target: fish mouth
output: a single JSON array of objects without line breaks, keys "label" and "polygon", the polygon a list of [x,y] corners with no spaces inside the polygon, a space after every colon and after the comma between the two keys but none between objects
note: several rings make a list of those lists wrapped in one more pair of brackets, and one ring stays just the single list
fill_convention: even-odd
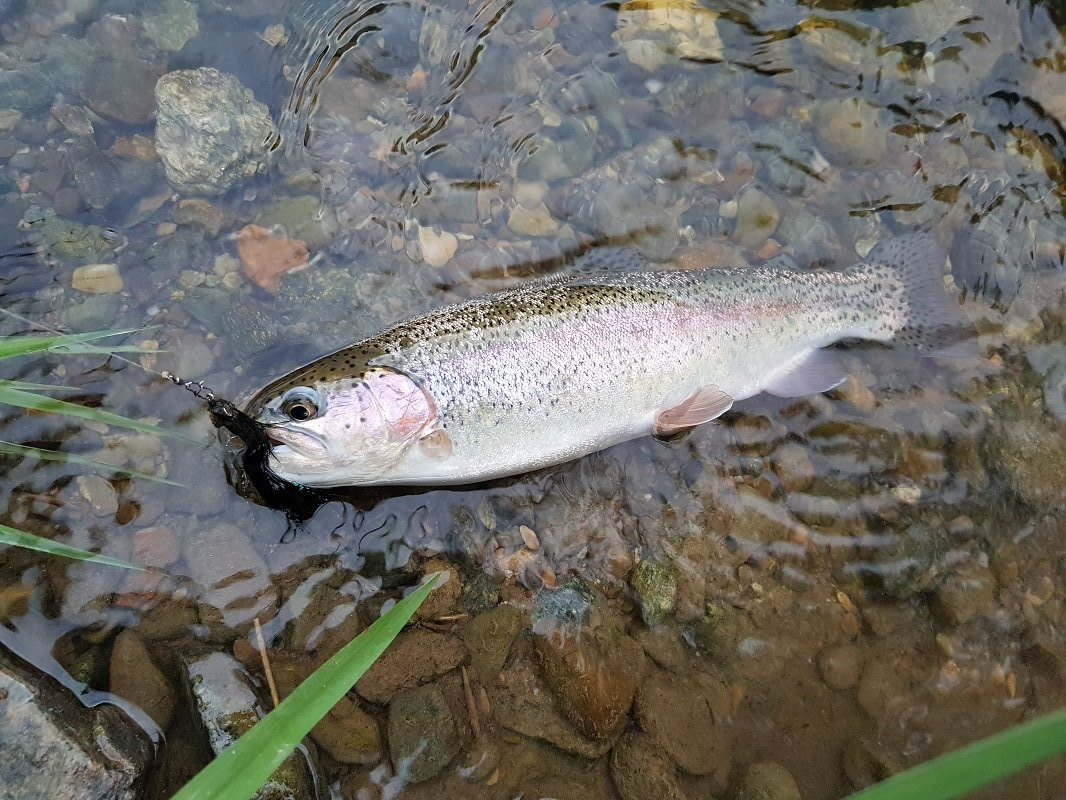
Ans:
[{"label": "fish mouth", "polygon": [[307,431],[298,431],[278,426],[266,425],[263,430],[272,444],[272,455],[276,456],[291,452],[310,457],[317,456],[328,456],[330,451],[328,445],[317,435]]}]

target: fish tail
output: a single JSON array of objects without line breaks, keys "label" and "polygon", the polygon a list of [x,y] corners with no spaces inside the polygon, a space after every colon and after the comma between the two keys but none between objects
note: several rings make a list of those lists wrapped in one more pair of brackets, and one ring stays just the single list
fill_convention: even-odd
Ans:
[{"label": "fish tail", "polygon": [[896,344],[929,356],[970,357],[976,354],[974,332],[957,299],[951,295],[944,283],[945,255],[929,233],[915,233],[880,241],[868,254],[866,262],[854,268],[870,281],[873,291],[872,302],[880,308],[884,337]]}]

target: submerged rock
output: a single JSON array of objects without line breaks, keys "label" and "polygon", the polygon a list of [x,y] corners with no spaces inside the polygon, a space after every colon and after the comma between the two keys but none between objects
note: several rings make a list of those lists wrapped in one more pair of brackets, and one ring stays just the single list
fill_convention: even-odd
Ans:
[{"label": "submerged rock", "polygon": [[465,627],[462,632],[462,638],[470,653],[471,665],[474,671],[484,684],[490,685],[496,681],[502,669],[516,637],[527,621],[527,615],[515,606],[502,605],[474,617]]},{"label": "submerged rock", "polygon": [[173,71],[159,79],[155,89],[157,107],[156,146],[165,167],[168,181],[180,191],[213,195],[224,192],[240,179],[254,174],[260,167],[268,151],[268,142],[275,132],[267,107],[255,99],[254,95],[233,76],[211,68]]},{"label": "submerged rock", "polygon": [[[183,676],[210,750],[216,755],[246,733],[259,719],[261,705],[241,664],[228,654],[217,652],[204,656],[185,659]],[[309,800],[316,796],[307,763],[298,751],[289,756],[255,795],[256,800]]]},{"label": "submerged rock", "polygon": [[630,584],[644,620],[647,625],[654,625],[661,621],[673,611],[676,605],[678,591],[676,575],[667,566],[645,560],[635,567],[630,577]]},{"label": "submerged rock", "polygon": [[455,719],[440,689],[434,684],[399,693],[389,705],[388,738],[395,772],[411,783],[420,783],[438,775],[458,753],[460,746]]},{"label": "submerged rock", "polygon": [[652,675],[642,683],[636,697],[636,715],[641,727],[683,771],[696,775],[715,774],[718,779],[724,779],[728,773],[732,736],[722,722],[730,711],[729,690],[706,676],[681,676],[660,672]]},{"label": "submerged rock", "polygon": [[371,702],[381,704],[387,703],[401,690],[417,686],[454,669],[466,660],[467,654],[462,642],[457,637],[419,629],[414,629],[403,632],[355,685],[358,695]]},{"label": "submerged rock", "polygon": [[887,134],[877,110],[864,101],[857,99],[842,99],[822,102],[815,114],[814,126],[820,148],[830,162],[845,168],[861,168],[875,165],[883,159],[887,151]]},{"label": "submerged rock", "polygon": [[612,751],[610,765],[611,776],[615,786],[623,800],[685,800],[686,796],[679,783],[675,767],[666,755],[648,735],[637,732],[630,732],[623,737]]},{"label": "submerged rock", "polygon": [[133,702],[147,713],[164,732],[173,717],[176,701],[174,689],[153,662],[142,640],[133,630],[126,629],[116,638],[112,651],[110,666],[110,688],[112,692]]},{"label": "submerged rock", "polygon": [[783,766],[775,762],[766,761],[752,764],[745,777],[743,786],[737,796],[737,800],[801,800],[801,795],[794,779],[790,772]]},{"label": "submerged rock", "polygon": [[114,706],[86,707],[70,692],[42,673],[35,672],[15,661],[0,648],[0,739],[4,756],[0,760],[0,793],[12,800],[39,798],[62,800],[132,800],[141,797],[141,784],[151,756],[149,742],[131,720]]},{"label": "submerged rock", "polygon": [[626,636],[600,638],[560,629],[535,638],[535,648],[546,682],[555,695],[560,712],[584,735],[595,740],[611,740],[619,734],[624,726],[645,664],[643,649],[632,639]]}]

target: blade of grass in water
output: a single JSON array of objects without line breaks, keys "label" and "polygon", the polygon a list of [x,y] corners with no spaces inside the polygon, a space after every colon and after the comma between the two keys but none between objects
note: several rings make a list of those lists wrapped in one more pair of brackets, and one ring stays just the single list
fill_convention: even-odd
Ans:
[{"label": "blade of grass in water", "polygon": [[985,739],[933,759],[850,796],[849,800],[952,800],[1006,777],[1032,764],[1066,752],[1066,710],[1061,710],[1032,720]]},{"label": "blade of grass in water", "polygon": [[383,615],[366,630],[322,665],[274,710],[261,719],[251,730],[226,749],[174,796],[173,800],[244,800],[251,797],[269,778],[318,721],[322,719],[390,644],[440,579],[429,580]]},{"label": "blade of grass in water", "polygon": [[[85,344],[95,340],[112,336],[126,335],[138,332],[139,328],[114,331],[99,331],[75,334],[8,336],[0,339],[0,359],[48,351],[65,354],[90,352],[104,354],[114,351],[106,345],[97,346]],[[78,350],[72,349],[77,347],[87,348]]]},{"label": "blade of grass in water", "polygon": [[161,483],[177,486],[183,485],[156,475],[92,459],[75,454],[0,441],[0,455],[11,455],[47,461],[76,464],[127,476],[137,477]]},{"label": "blade of grass in water", "polygon": [[72,559],[137,571],[148,571],[144,568],[109,556],[94,553],[66,545],[0,524],[0,544],[13,546],[37,551]]},{"label": "blade of grass in water", "polygon": [[139,432],[183,438],[187,438],[176,432],[162,428],[152,424],[130,419],[101,409],[91,408],[55,398],[43,397],[10,385],[0,385],[0,403],[11,405],[37,411],[61,414],[98,423],[131,429]]}]

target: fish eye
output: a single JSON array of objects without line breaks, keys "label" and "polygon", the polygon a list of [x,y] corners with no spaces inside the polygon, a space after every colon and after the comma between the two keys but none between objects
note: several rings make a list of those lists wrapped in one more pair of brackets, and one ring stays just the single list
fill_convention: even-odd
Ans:
[{"label": "fish eye", "polygon": [[301,422],[313,419],[319,413],[318,394],[310,389],[301,387],[289,391],[284,395],[280,404],[280,410],[293,421]]}]

